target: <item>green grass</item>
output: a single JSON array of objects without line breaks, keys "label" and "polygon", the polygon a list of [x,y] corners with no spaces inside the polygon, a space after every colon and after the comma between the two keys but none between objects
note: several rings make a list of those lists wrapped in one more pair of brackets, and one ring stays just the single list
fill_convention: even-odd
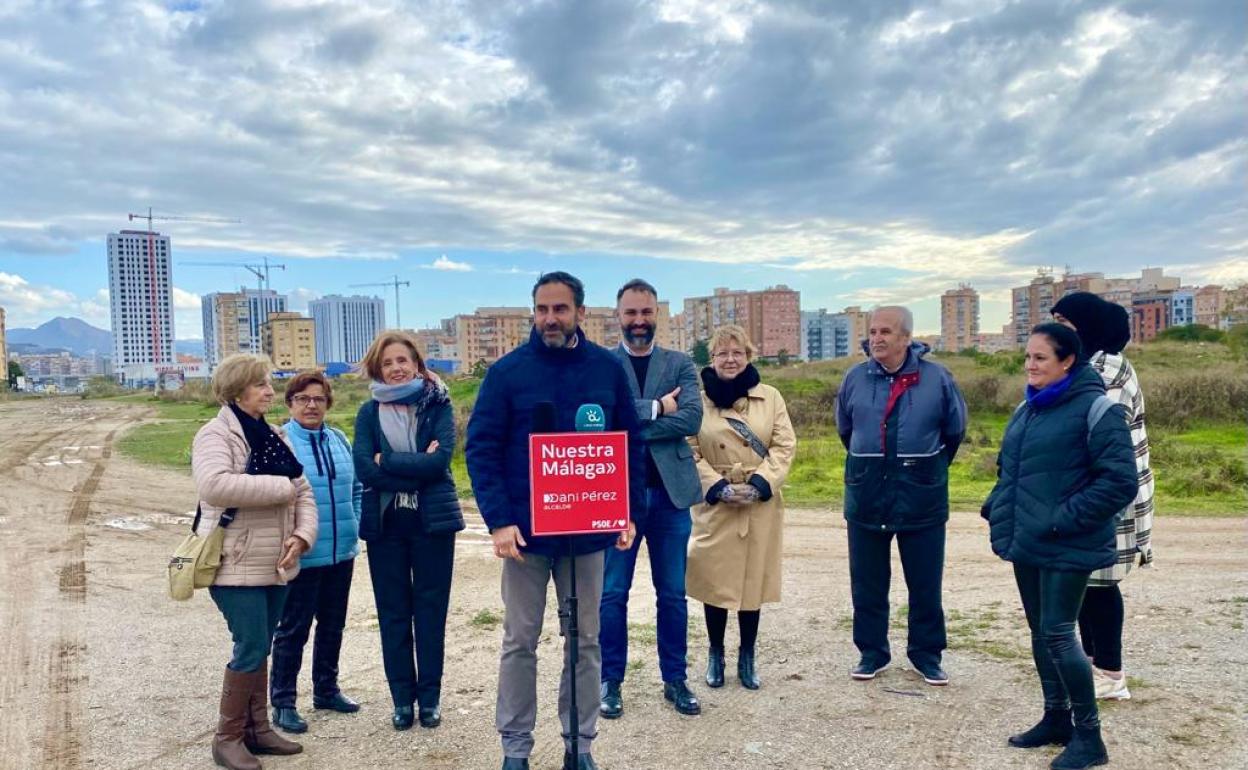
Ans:
[{"label": "green grass", "polygon": [[502,621],[502,615],[492,610],[487,608],[478,611],[469,621],[470,625],[476,628],[491,630],[497,627]]},{"label": "green grass", "polygon": [[[1208,343],[1163,343],[1132,350],[1131,357],[1145,390],[1158,515],[1244,516],[1246,512],[1248,426],[1243,418],[1248,379],[1223,345]],[[843,501],[844,451],[835,431],[833,416],[837,385],[856,359],[765,368],[763,377],[783,392],[799,436],[797,454],[783,493],[790,506],[839,507]],[[971,413],[967,436],[948,474],[952,509],[977,511],[996,481],[995,461],[1003,431],[1022,389],[1018,355],[989,356],[939,355],[935,358],[952,371],[967,398]],[[143,393],[120,396],[116,400],[155,405],[160,421],[138,427],[121,440],[121,451],[141,462],[188,470],[190,445],[194,432],[218,410],[193,399],[207,400],[201,385],[164,401]],[[480,386],[479,378],[458,377],[446,380],[456,409],[457,444],[450,468],[461,497],[472,495],[463,455],[464,431]],[[334,383],[335,403],[326,420],[352,437],[356,411],[369,396],[366,382],[345,378]],[[286,420],[284,404],[269,413],[270,422]]]}]

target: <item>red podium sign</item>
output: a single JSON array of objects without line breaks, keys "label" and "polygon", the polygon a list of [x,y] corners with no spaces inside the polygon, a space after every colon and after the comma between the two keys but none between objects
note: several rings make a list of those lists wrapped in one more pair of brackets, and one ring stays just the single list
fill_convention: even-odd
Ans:
[{"label": "red podium sign", "polygon": [[530,434],[531,531],[534,536],[596,533],[626,531],[629,519],[628,437],[626,431],[614,432],[579,432]]}]

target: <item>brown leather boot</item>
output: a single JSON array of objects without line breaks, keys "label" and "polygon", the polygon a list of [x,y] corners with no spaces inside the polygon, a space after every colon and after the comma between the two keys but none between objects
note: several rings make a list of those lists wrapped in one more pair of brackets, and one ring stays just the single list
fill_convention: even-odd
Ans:
[{"label": "brown leather boot", "polygon": [[251,688],[247,724],[244,737],[246,746],[253,754],[290,755],[301,753],[303,749],[302,744],[286,739],[272,729],[267,711],[268,703],[268,663],[266,659],[259,670],[247,675],[250,679],[249,684]]},{"label": "brown leather boot", "polygon": [[212,745],[212,756],[215,763],[230,770],[261,770],[261,764],[244,744],[244,733],[249,715],[250,679],[251,675],[233,671],[227,667],[225,671],[219,711],[219,723]]}]

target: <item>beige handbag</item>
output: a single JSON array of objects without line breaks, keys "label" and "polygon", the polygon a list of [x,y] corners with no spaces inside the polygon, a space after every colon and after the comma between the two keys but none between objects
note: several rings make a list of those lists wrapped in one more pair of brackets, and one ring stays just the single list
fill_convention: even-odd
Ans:
[{"label": "beige handbag", "polygon": [[172,599],[182,601],[190,599],[195,589],[208,587],[212,585],[221,560],[225,527],[232,522],[237,508],[226,509],[222,514],[217,527],[206,537],[198,536],[197,530],[202,514],[202,507],[197,505],[197,512],[189,533],[177,547],[168,565],[169,581],[169,592]]}]

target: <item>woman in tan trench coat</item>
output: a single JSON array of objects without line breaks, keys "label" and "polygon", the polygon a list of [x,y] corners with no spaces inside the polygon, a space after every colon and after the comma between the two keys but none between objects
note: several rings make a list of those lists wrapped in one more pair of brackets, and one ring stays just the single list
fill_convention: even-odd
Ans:
[{"label": "woman in tan trench coat", "polygon": [[686,580],[687,595],[703,602],[710,646],[706,678],[708,686],[719,687],[724,683],[724,637],[729,610],[737,610],[741,637],[737,674],[743,687],[756,690],[760,685],[755,668],[755,646],[762,604],[780,601],[783,518],[782,486],[795,456],[796,440],[784,400],[776,388],[762,383],[752,362],[755,350],[743,328],[730,324],[716,330],[709,343],[713,364],[702,371],[704,417],[698,435],[690,438],[700,476],[705,502],[695,507]]}]

